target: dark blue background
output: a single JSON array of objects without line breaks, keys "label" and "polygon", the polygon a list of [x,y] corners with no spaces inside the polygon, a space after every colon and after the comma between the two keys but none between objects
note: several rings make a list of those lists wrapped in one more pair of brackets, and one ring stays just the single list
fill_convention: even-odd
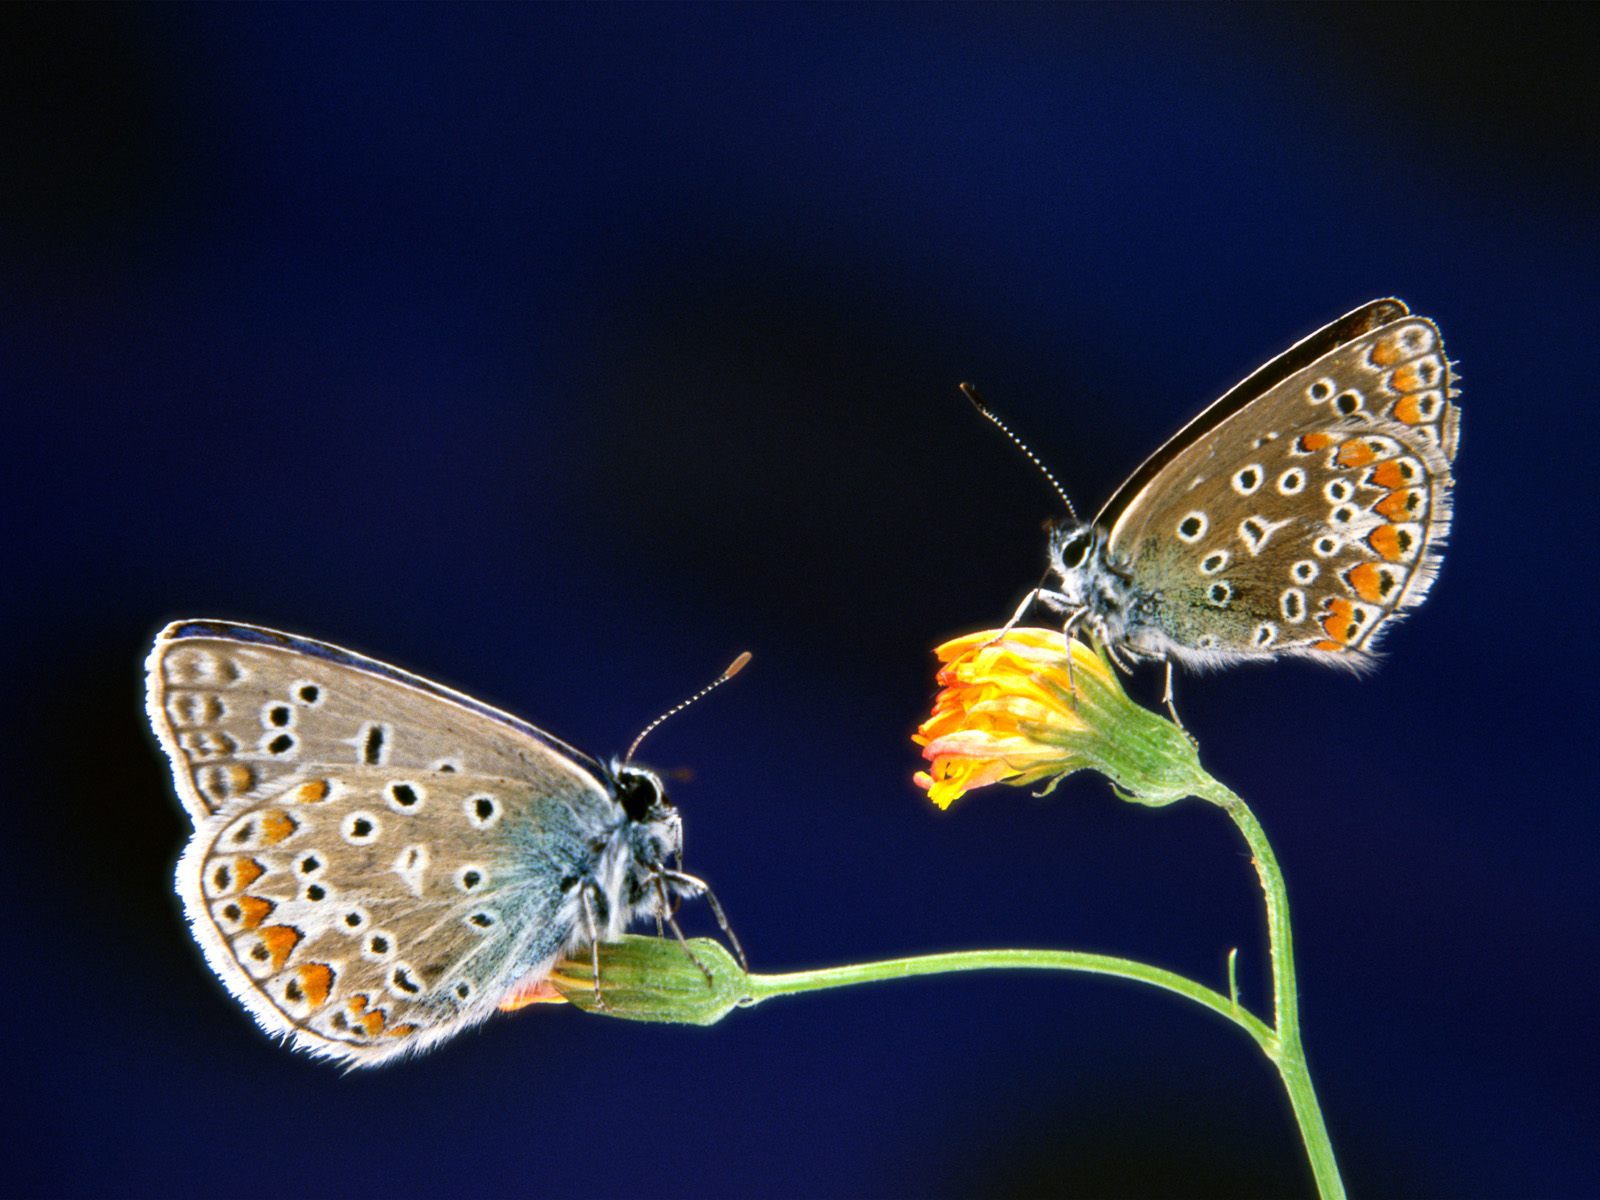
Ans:
[{"label": "dark blue background", "polygon": [[6,1188],[49,1194],[862,1196],[1303,1194],[1310,1185],[1277,1078],[1241,1033],[1172,997],[1100,979],[982,975],[780,1001],[707,1030],[638,1026],[545,1008],[497,1021],[416,1062],[350,1077],[271,1045],[206,973],[169,895],[184,825],[142,721],[140,666],[150,635],[179,615],[253,620],[353,646],[474,691],[603,754],[746,647],[754,669],[652,740],[650,761],[696,772],[678,787],[692,867],[710,877],[763,971],[957,947],[1046,944],[1136,955],[1218,984],[1233,945],[1253,1003],[1263,1001],[1260,893],[1232,828],[1199,803],[1147,812],[1083,776],[1044,801],[996,788],[940,815],[909,784],[938,639],[1001,621],[1038,570],[1049,492],[954,390],[974,379],[1090,509],[1197,407],[1302,334],[1373,296],[1396,293],[1439,321],[1466,380],[1455,538],[1440,584],[1369,680],[1295,663],[1182,680],[1179,701],[1213,771],[1251,800],[1275,841],[1293,896],[1308,1050],[1349,1186],[1362,1197],[1593,1194],[1595,583],[1595,140],[1583,9],[220,7],[6,9],[0,348],[10,719],[5,739]]}]

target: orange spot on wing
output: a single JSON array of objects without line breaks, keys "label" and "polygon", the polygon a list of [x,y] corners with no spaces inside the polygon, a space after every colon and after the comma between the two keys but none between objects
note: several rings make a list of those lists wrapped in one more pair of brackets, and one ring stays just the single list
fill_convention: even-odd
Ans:
[{"label": "orange spot on wing", "polygon": [[259,861],[246,857],[239,857],[234,860],[233,869],[235,887],[240,890],[246,889],[265,873],[266,869]]},{"label": "orange spot on wing", "polygon": [[1353,639],[1359,627],[1354,618],[1352,601],[1342,598],[1333,598],[1328,603],[1326,613],[1320,623],[1329,638],[1338,643],[1347,643]]},{"label": "orange spot on wing", "polygon": [[407,1036],[415,1032],[416,1026],[409,1024],[395,1026],[384,1030],[384,1036],[398,1038]]},{"label": "orange spot on wing", "polygon": [[329,965],[321,963],[310,963],[299,968],[298,975],[301,987],[311,1008],[316,1008],[326,1001],[331,991],[334,977],[334,973]]},{"label": "orange spot on wing", "polygon": [[269,844],[281,842],[292,834],[298,827],[298,823],[284,812],[270,812],[261,819],[261,831],[263,839]]},{"label": "orange spot on wing", "polygon": [[1335,459],[1341,466],[1355,468],[1367,465],[1377,457],[1367,442],[1352,438],[1341,445]]},{"label": "orange spot on wing", "polygon": [[259,931],[259,937],[271,955],[273,969],[278,970],[282,968],[287,958],[294,948],[302,939],[303,935],[291,926],[283,925],[274,925],[263,928]]},{"label": "orange spot on wing", "polygon": [[512,1012],[536,1003],[552,1003],[565,1002],[564,998],[547,979],[541,979],[535,983],[517,988],[502,999],[497,1006],[500,1011]]},{"label": "orange spot on wing", "polygon": [[236,902],[242,913],[241,922],[245,928],[253,929],[259,926],[263,920],[273,912],[276,906],[275,902],[259,897],[246,895],[240,897]]},{"label": "orange spot on wing", "polygon": [[1303,435],[1298,441],[1298,447],[1303,451],[1312,452],[1320,450],[1332,445],[1334,440],[1331,435],[1321,432],[1314,432]]},{"label": "orange spot on wing", "polygon": [[1400,422],[1413,425],[1427,422],[1428,416],[1423,412],[1419,395],[1407,395],[1398,401],[1393,409],[1393,416]]},{"label": "orange spot on wing", "polygon": [[356,1018],[354,1023],[374,1037],[384,1029],[386,1022],[386,1015],[382,1009],[367,1010],[370,1002],[367,994],[357,994],[347,1002],[346,1007],[350,1014]]},{"label": "orange spot on wing", "polygon": [[1345,646],[1339,642],[1327,640],[1323,640],[1313,644],[1312,649],[1323,652],[1332,653],[1344,650]]},{"label": "orange spot on wing", "polygon": [[1390,377],[1389,383],[1392,389],[1401,393],[1411,393],[1422,389],[1425,385],[1415,365],[1407,365],[1396,370]]},{"label": "orange spot on wing", "polygon": [[1373,563],[1364,562],[1347,572],[1345,578],[1358,595],[1363,599],[1373,603],[1379,603],[1383,600],[1385,577],[1383,570]]},{"label": "orange spot on wing", "polygon": [[1401,533],[1390,524],[1375,528],[1367,539],[1368,543],[1381,557],[1390,562],[1403,561],[1407,552],[1406,547],[1402,546]]},{"label": "orange spot on wing", "polygon": [[231,794],[239,794],[249,790],[255,783],[254,771],[244,763],[233,763],[226,768],[228,784]]},{"label": "orange spot on wing", "polygon": [[1400,460],[1389,460],[1376,466],[1370,476],[1371,482],[1376,485],[1387,489],[1391,489],[1404,486],[1407,481],[1404,477]]},{"label": "orange spot on wing", "polygon": [[1411,489],[1399,489],[1388,493],[1374,506],[1374,510],[1391,522],[1404,520],[1415,513],[1420,506],[1419,501],[1420,497]]},{"label": "orange spot on wing", "polygon": [[1347,599],[1339,597],[1332,597],[1327,600],[1325,615],[1338,618],[1347,621],[1353,616],[1353,603]]},{"label": "orange spot on wing", "polygon": [[1378,341],[1370,350],[1369,358],[1372,364],[1379,367],[1388,367],[1399,361],[1402,355],[1398,339],[1391,336]]},{"label": "orange spot on wing", "polygon": [[295,789],[294,798],[298,803],[318,803],[326,800],[331,791],[331,786],[327,780],[312,780],[301,784]]}]

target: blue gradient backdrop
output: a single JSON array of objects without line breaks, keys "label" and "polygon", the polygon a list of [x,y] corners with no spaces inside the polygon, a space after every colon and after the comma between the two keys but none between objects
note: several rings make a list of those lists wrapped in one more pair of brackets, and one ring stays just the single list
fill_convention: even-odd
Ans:
[{"label": "blue gradient backdrop", "polygon": [[1088,777],[1041,801],[1001,788],[940,815],[909,784],[936,640],[1003,619],[1037,571],[1052,497],[954,389],[975,380],[1090,509],[1196,408],[1300,335],[1374,295],[1397,293],[1439,321],[1466,380],[1455,540],[1439,586],[1366,681],[1296,663],[1183,680],[1179,700],[1212,768],[1254,802],[1285,864],[1295,908],[1309,1055],[1353,1193],[1364,1196],[1594,1195],[1595,571],[1596,150],[1584,9],[1131,7],[83,7],[5,9],[0,289],[9,726],[5,741],[6,1191],[46,1195],[1303,1196],[1310,1186],[1277,1079],[1238,1031],[1171,997],[1089,978],[991,976],[901,984],[769,1005],[709,1030],[642,1027],[543,1008],[492,1023],[419,1062],[347,1077],[269,1044],[206,972],[169,894],[184,827],[142,719],[140,665],[150,634],[178,615],[253,620],[349,645],[464,687],[603,754],[746,647],[757,660],[738,684],[653,737],[651,762],[695,770],[678,788],[692,868],[712,878],[760,970],[979,945],[1066,945],[1138,956],[1218,982],[1234,945],[1251,1001],[1263,1001],[1260,901],[1242,846],[1214,811],[1125,807]]}]

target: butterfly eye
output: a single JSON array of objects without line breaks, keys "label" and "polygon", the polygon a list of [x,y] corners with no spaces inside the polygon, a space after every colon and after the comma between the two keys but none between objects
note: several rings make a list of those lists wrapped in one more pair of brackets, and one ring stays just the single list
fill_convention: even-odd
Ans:
[{"label": "butterfly eye", "polygon": [[1092,540],[1090,532],[1085,529],[1075,533],[1061,545],[1059,556],[1062,566],[1070,569],[1082,566],[1087,557]]},{"label": "butterfly eye", "polygon": [[659,782],[653,775],[631,771],[619,772],[618,782],[618,799],[629,819],[636,822],[644,821],[661,808],[670,806]]}]

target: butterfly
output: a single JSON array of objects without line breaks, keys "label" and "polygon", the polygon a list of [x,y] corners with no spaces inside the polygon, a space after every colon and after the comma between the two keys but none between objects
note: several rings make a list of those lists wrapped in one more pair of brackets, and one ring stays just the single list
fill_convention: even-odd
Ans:
[{"label": "butterfly", "polygon": [[1355,669],[1369,667],[1382,632],[1424,599],[1439,570],[1451,519],[1452,466],[1459,438],[1456,378],[1436,325],[1396,298],[1371,301],[1309,336],[1260,368],[1200,413],[1139,467],[1089,523],[1078,520],[1064,491],[1028,448],[963,384],[970,400],[1035,462],[1066,504],[1070,519],[1052,528],[1045,579],[1022,600],[1012,625],[1036,602],[1064,617],[1064,635],[1085,629],[1125,668],[1127,659],[1166,663],[1170,704],[1172,662],[1200,668],[1292,655]]},{"label": "butterfly", "polygon": [[176,869],[176,887],[193,934],[212,970],[262,1027],[305,1051],[357,1067],[426,1049],[501,1010],[556,997],[547,980],[556,960],[589,949],[599,987],[597,943],[615,939],[639,916],[669,921],[678,898],[705,895],[727,928],[706,882],[681,870],[682,822],[658,774],[631,761],[644,734],[743,667],[746,654],[709,686],[652,723],[622,758],[603,763],[524,721],[439,684],[336,646],[259,627],[203,619],[172,623],[157,636],[146,664],[148,718],[172,768],[176,791],[195,826]]}]

